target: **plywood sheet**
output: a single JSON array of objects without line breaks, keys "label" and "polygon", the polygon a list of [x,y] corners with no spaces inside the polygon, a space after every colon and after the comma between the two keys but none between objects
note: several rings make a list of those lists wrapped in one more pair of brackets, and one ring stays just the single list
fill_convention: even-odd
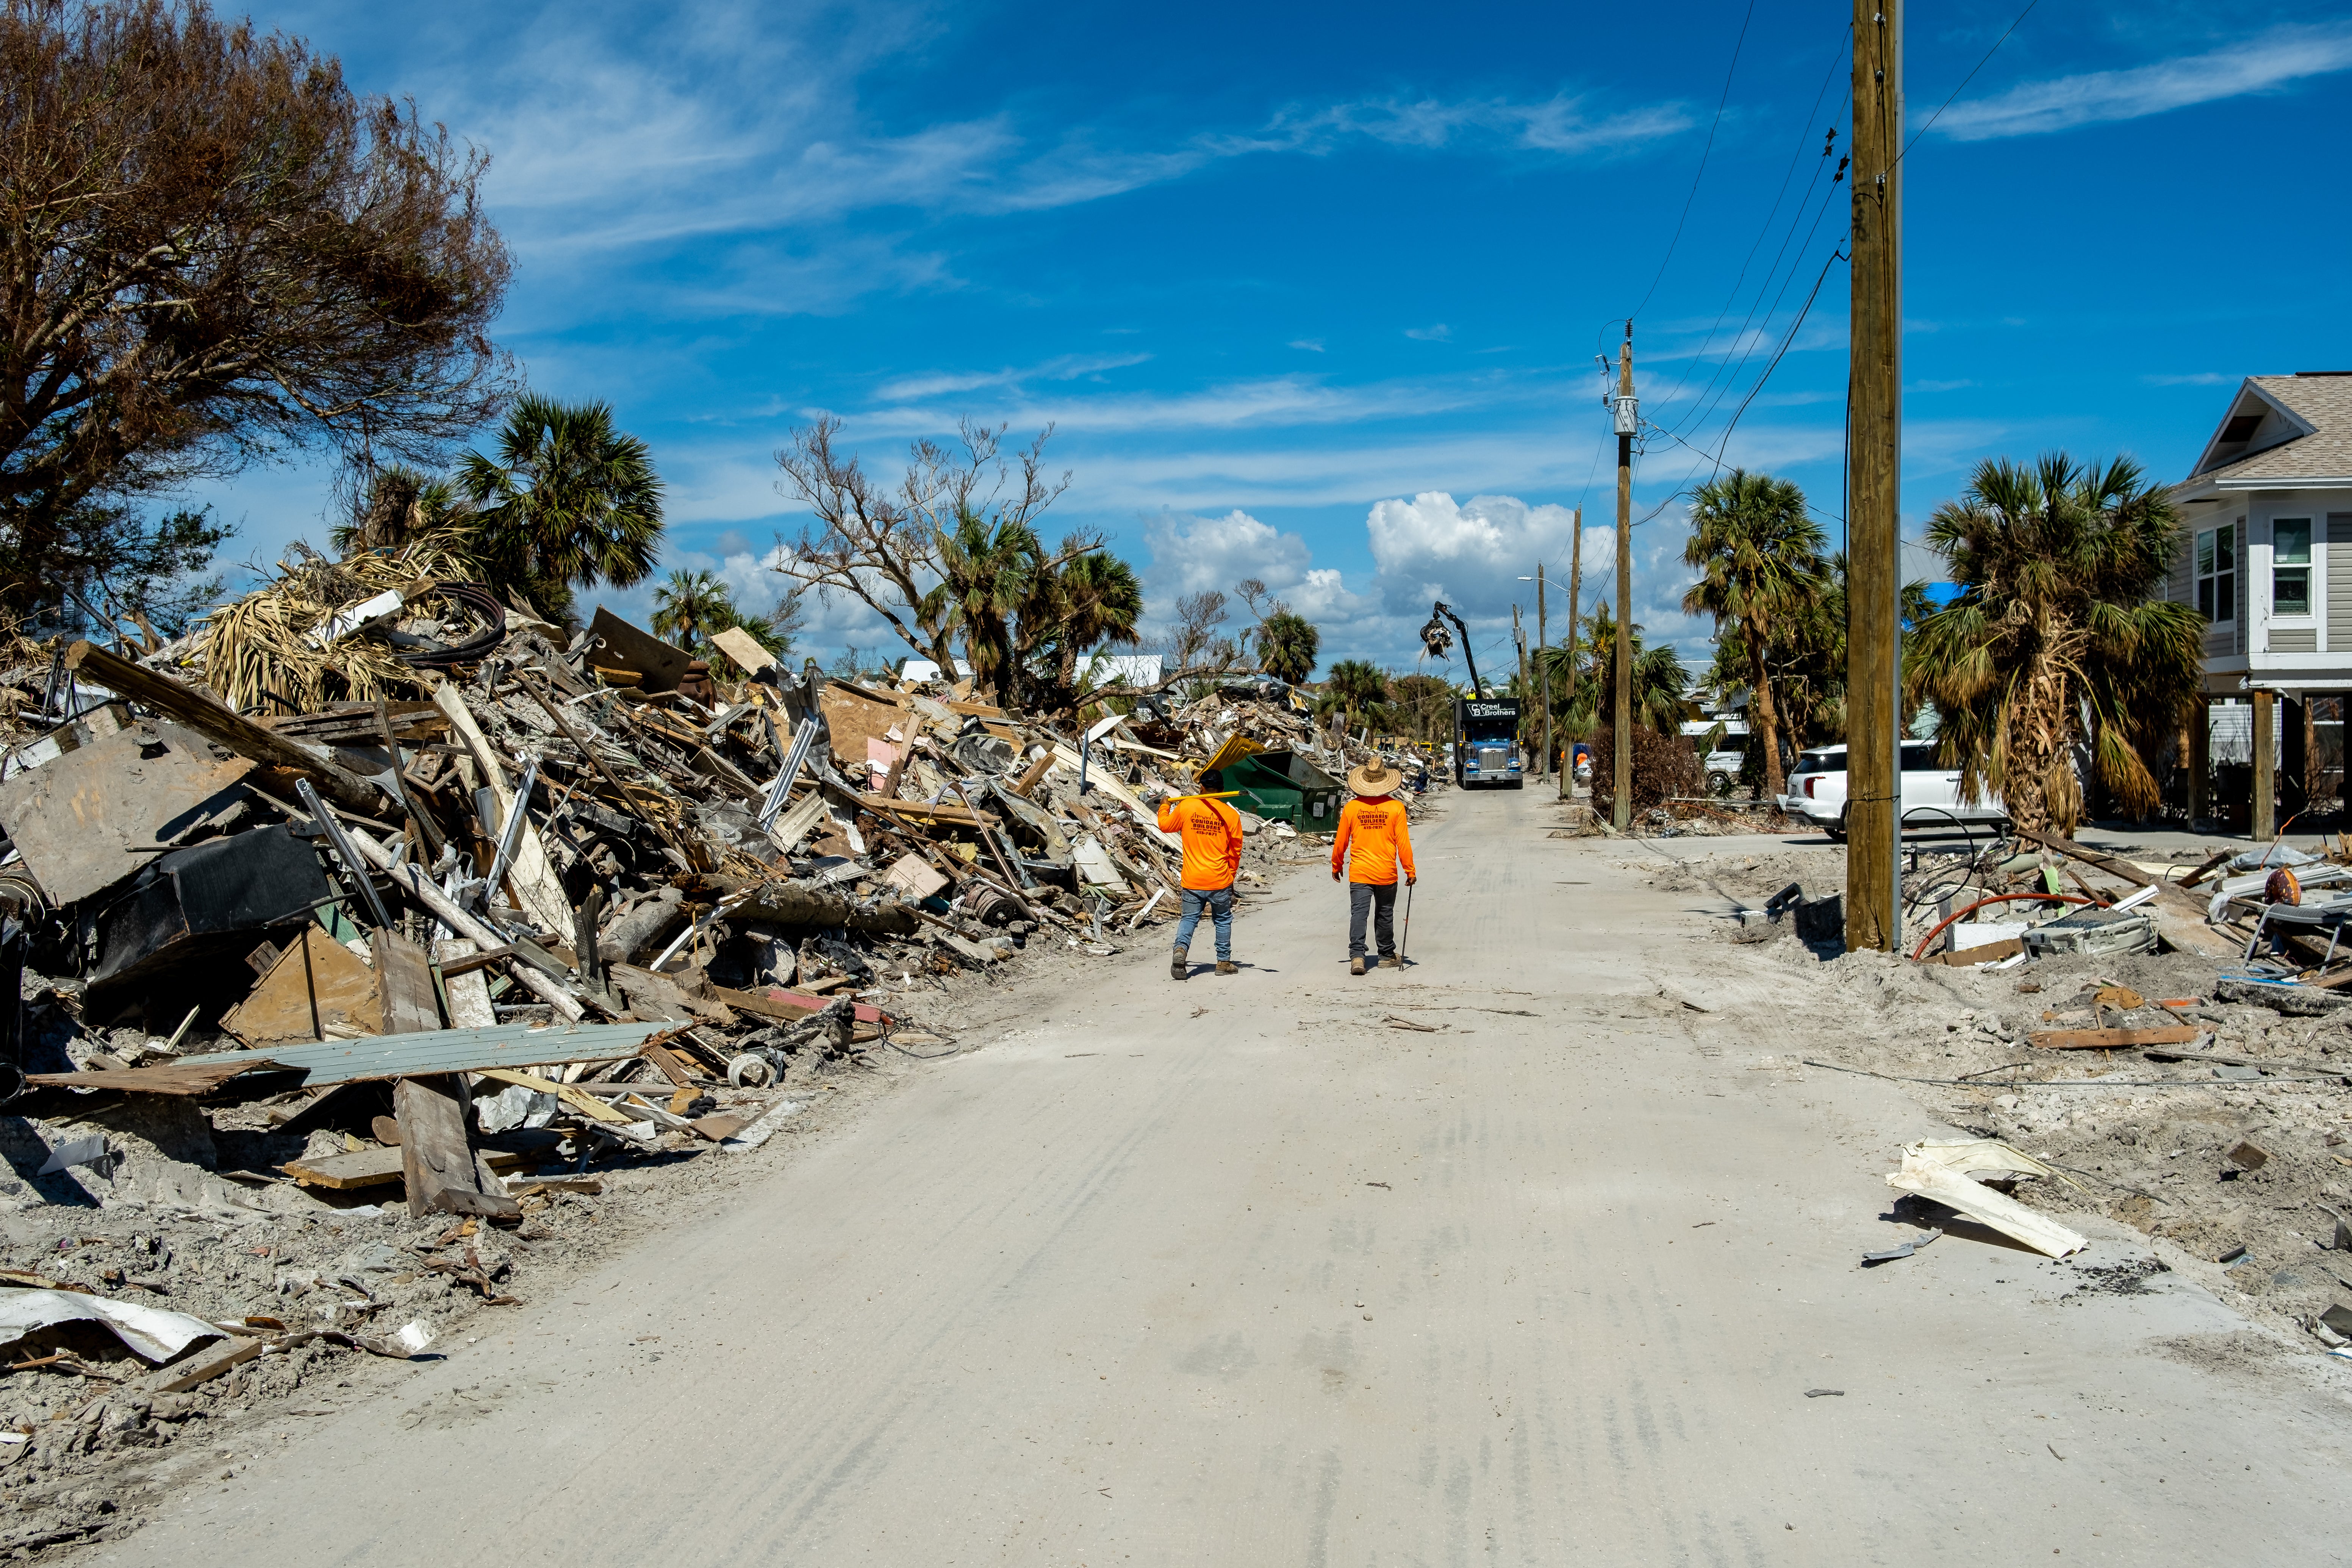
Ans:
[{"label": "plywood sheet", "polygon": [[288,943],[251,994],[223,1016],[223,1027],[245,1045],[260,1047],[289,1042],[375,1035],[383,1032],[375,972],[315,924],[303,928],[301,940]]},{"label": "plywood sheet", "polygon": [[231,811],[244,797],[235,786],[254,768],[245,758],[216,762],[196,736],[175,726],[161,726],[152,734],[134,729],[109,735],[0,784],[0,823],[54,904],[75,903],[121,881],[157,858],[170,842]]}]

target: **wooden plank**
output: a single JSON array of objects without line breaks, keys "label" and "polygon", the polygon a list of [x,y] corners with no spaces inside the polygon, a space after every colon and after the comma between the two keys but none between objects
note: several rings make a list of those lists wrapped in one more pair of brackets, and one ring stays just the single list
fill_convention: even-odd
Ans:
[{"label": "wooden plank", "polygon": [[1929,955],[1921,962],[1953,967],[1971,967],[1989,961],[1999,961],[2024,952],[2021,939],[2010,938],[1959,950],[1952,950]]},{"label": "wooden plank", "polygon": [[501,1190],[488,1190],[471,1145],[469,1100],[461,1074],[401,1079],[394,1085],[394,1110],[402,1138],[399,1155],[411,1215],[419,1217],[436,1212],[498,1217],[520,1214],[519,1205]]},{"label": "wooden plank", "polygon": [[[572,910],[551,866],[536,827],[526,815],[520,839],[507,871],[507,883],[520,908],[542,930],[561,936],[572,931]],[[499,806],[500,823],[482,825],[493,839],[518,805],[501,762],[452,683],[445,682],[436,690],[436,700],[477,762]]]},{"label": "wooden plank", "polygon": [[519,1085],[538,1092],[555,1095],[562,1102],[594,1121],[626,1124],[635,1120],[614,1110],[604,1102],[572,1085],[562,1084],[534,1075],[511,1069],[493,1068],[483,1071],[479,1076],[506,1083]]},{"label": "wooden plank", "polygon": [[429,963],[422,950],[394,931],[376,931],[372,942],[378,989],[383,1009],[383,1034],[393,1035],[429,1033],[442,1028],[438,999],[432,979]]},{"label": "wooden plank", "polygon": [[463,938],[443,938],[435,943],[435,957],[439,963],[451,1027],[493,1027],[498,1021],[474,941]]},{"label": "wooden plank", "polygon": [[222,744],[237,754],[267,765],[302,773],[314,780],[321,795],[338,805],[367,816],[383,817],[395,804],[373,784],[334,763],[323,752],[270,731],[212,698],[162,673],[123,658],[84,640],[68,649],[65,667],[121,695],[131,698]]},{"label": "wooden plank", "polygon": [[2090,848],[2061,835],[2018,827],[2017,837],[2040,844],[2113,875],[2137,887],[2157,886],[2157,880],[2131,863],[2115,856]]},{"label": "wooden plank", "polygon": [[268,1342],[260,1337],[234,1338],[199,1350],[191,1359],[164,1369],[174,1374],[156,1390],[163,1394],[186,1393],[264,1353]]},{"label": "wooden plank", "polygon": [[[711,991],[716,999],[740,1011],[782,1021],[796,1021],[819,1010],[828,999],[774,987],[760,992],[749,992],[714,986]],[[880,1025],[887,1017],[877,1006],[861,1002],[854,1005],[856,1022]]]},{"label": "wooden plank", "polygon": [[691,1090],[695,1085],[695,1077],[690,1065],[683,1057],[663,1046],[649,1043],[640,1052],[671,1084],[682,1090]]},{"label": "wooden plank", "polygon": [[2028,1036],[2033,1047],[2047,1049],[2102,1049],[2128,1048],[2184,1044],[2200,1037],[2205,1031],[2186,1026],[2162,1027],[2036,1031]]},{"label": "wooden plank", "polygon": [[[401,1148],[395,1145],[313,1160],[300,1159],[278,1167],[301,1184],[341,1190],[383,1184],[404,1180],[404,1171]],[[494,1171],[505,1171],[546,1159],[543,1152],[485,1151],[481,1156]]]},{"label": "wooden plank", "polygon": [[709,642],[737,664],[749,675],[755,675],[780,662],[749,633],[739,627],[730,627],[712,636]]}]

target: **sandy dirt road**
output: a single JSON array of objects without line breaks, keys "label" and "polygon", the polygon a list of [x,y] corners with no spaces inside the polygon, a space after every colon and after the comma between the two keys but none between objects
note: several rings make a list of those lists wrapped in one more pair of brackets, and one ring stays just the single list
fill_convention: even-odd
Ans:
[{"label": "sandy dirt road", "polygon": [[1173,984],[1156,948],[1106,966],[1091,992],[1037,995],[1030,1020],[877,1101],[865,1119],[699,1218],[484,1328],[390,1394],[300,1420],[213,1465],[236,1473],[184,1492],[152,1526],[83,1560],[170,1565],[750,1563],[1357,1564],[2340,1562],[2347,1540],[2334,1503],[2352,1447],[2345,1366],[2276,1348],[2177,1276],[2129,1295],[2084,1288],[2134,1250],[2113,1226],[2078,1268],[1956,1237],[1872,1271],[1856,1258],[1890,1237],[1882,1173],[1899,1142],[1939,1131],[1889,1085],[1757,1067],[1835,1032],[1796,971],[1708,936],[1705,901],[1650,891],[1622,868],[1632,846],[1549,838],[1543,794],[1457,795],[1423,832],[1409,971],[1347,976],[1341,893],[1311,867],[1247,902],[1240,976]]}]

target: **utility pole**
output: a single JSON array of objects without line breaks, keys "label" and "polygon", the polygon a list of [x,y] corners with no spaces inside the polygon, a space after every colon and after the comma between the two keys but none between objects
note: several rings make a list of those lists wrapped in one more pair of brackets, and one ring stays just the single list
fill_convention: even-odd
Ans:
[{"label": "utility pole", "polygon": [[1536,667],[1542,716],[1542,753],[1538,772],[1539,777],[1548,775],[1552,755],[1552,733],[1549,673],[1545,667],[1545,657],[1549,654],[1546,583],[1544,563],[1539,560],[1536,578],[1538,593],[1538,651]]},{"label": "utility pole", "polygon": [[[1574,510],[1571,562],[1570,597],[1569,607],[1569,634],[1566,646],[1568,672],[1564,700],[1572,708],[1575,697],[1577,677],[1576,656],[1580,637],[1579,620],[1580,576],[1581,506]],[[1568,744],[1573,738],[1563,736],[1563,768],[1560,774],[1560,799],[1572,799],[1574,789],[1573,767],[1568,763]]]},{"label": "utility pole", "polygon": [[1621,832],[1630,829],[1632,814],[1632,758],[1631,638],[1632,558],[1631,553],[1632,444],[1638,428],[1637,405],[1633,392],[1631,343],[1633,323],[1628,319],[1621,349],[1618,392],[1613,403],[1613,425],[1618,443],[1616,543],[1618,599],[1614,660],[1615,680],[1612,747],[1614,765],[1613,826]]},{"label": "utility pole", "polygon": [[[1515,602],[1513,606],[1514,639],[1517,656],[1518,678],[1517,690],[1523,716],[1523,705],[1529,688],[1528,662],[1520,608]],[[1524,737],[1521,736],[1520,744],[1524,752]]]},{"label": "utility pole", "polygon": [[1855,0],[1853,28],[1853,169],[1851,248],[1851,446],[1849,480],[1848,868],[1844,933],[1848,949],[1897,950],[1900,943],[1900,771],[1899,479],[1901,418],[1900,150],[1903,129],[1901,0]]}]

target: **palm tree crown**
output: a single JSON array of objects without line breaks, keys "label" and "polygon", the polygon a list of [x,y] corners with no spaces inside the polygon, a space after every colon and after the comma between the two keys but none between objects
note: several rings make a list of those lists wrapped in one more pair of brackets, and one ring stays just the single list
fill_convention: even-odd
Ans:
[{"label": "palm tree crown", "polygon": [[469,451],[458,466],[457,487],[477,510],[480,555],[496,581],[520,585],[551,618],[572,619],[574,588],[633,584],[653,572],[663,527],[663,488],[644,441],[617,430],[606,404],[568,405],[531,394],[516,401],[499,435],[496,459]]},{"label": "palm tree crown", "polygon": [[1702,573],[1684,596],[1685,613],[1713,615],[1720,629],[1737,626],[1746,658],[1745,681],[1750,690],[1750,718],[1761,741],[1765,790],[1777,796],[1784,786],[1779,743],[1780,718],[1769,658],[1777,628],[1819,604],[1829,585],[1822,557],[1827,537],[1809,514],[1802,489],[1790,481],[1737,468],[1696,489],[1684,561]]},{"label": "palm tree crown", "polygon": [[1960,596],[1925,617],[1906,645],[1906,686],[1938,709],[1943,760],[1962,769],[1964,799],[1997,792],[2019,826],[2072,832],[2084,806],[2073,763],[2077,745],[2088,741],[2091,768],[2130,810],[2145,813],[2159,793],[2141,754],[2184,721],[2200,675],[2204,625],[2194,607],[2159,598],[2180,525],[2165,491],[2148,485],[2137,463],[2118,458],[2102,468],[2052,452],[2027,468],[2000,458],[1980,462],[1962,496],[1939,507],[1930,520],[1926,542],[1948,560]]},{"label": "palm tree crown", "polygon": [[1265,672],[1294,685],[1304,681],[1311,675],[1319,649],[1319,631],[1312,623],[1279,603],[1260,626],[1257,634],[1260,666]]}]

